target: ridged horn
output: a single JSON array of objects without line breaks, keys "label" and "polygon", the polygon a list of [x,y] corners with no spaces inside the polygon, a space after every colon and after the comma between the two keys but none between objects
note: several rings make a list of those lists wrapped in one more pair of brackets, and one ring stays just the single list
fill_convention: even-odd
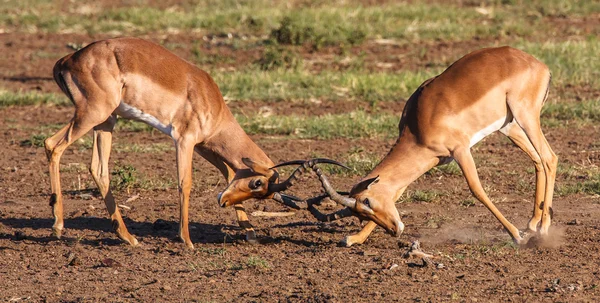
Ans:
[{"label": "ridged horn", "polygon": [[323,164],[332,164],[340,166],[345,168],[350,170],[350,168],[341,163],[337,161],[325,158],[315,158],[307,161],[299,160],[295,160],[282,163],[271,168],[275,168],[290,165],[299,165],[299,167],[294,170],[287,180],[279,183],[271,183],[269,186],[269,191],[273,193],[283,191],[289,189],[298,178],[298,177],[304,173],[307,169],[312,168],[314,169],[315,165],[322,163]]},{"label": "ridged horn", "polygon": [[356,199],[344,196],[339,194],[331,185],[327,178],[323,174],[319,167],[313,165],[311,167],[318,176],[323,188],[327,194],[330,198],[332,200],[344,206],[354,209],[356,205]]}]

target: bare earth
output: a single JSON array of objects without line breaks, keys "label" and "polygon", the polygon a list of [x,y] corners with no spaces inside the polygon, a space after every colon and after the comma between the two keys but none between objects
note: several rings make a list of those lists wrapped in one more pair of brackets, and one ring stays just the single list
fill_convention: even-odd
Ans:
[{"label": "bare earth", "polygon": [[[378,228],[364,245],[347,248],[337,245],[345,236],[360,230],[358,219],[348,219],[328,224],[318,223],[305,211],[281,218],[250,217],[263,243],[255,245],[247,244],[231,209],[221,209],[216,202],[216,194],[226,186],[218,171],[200,157],[196,157],[190,217],[191,235],[197,249],[188,251],[176,238],[179,208],[175,177],[175,153],[171,151],[149,153],[114,151],[110,162],[134,165],[139,176],[163,185],[152,189],[136,188],[116,192],[116,200],[132,209],[122,209],[128,229],[140,240],[142,246],[133,248],[121,243],[114,234],[103,203],[87,170],[92,153],[80,144],[70,148],[62,158],[62,181],[65,194],[65,230],[63,239],[57,240],[51,236],[52,216],[48,205],[50,188],[44,149],[21,144],[44,125],[66,123],[72,115],[71,107],[32,106],[0,109],[0,251],[0,301],[88,302],[92,301],[175,302],[188,301],[211,302],[378,302],[399,301],[432,302],[447,301],[470,302],[595,302],[600,300],[600,197],[580,194],[555,197],[552,239],[537,248],[517,249],[488,210],[478,203],[471,206],[463,202],[472,198],[461,175],[429,175],[421,178],[408,189],[437,190],[444,194],[433,202],[404,202],[397,205],[406,226],[405,234],[394,239]],[[534,186],[533,163],[501,135],[492,135],[473,149],[480,175],[488,193],[511,222],[524,229],[531,214]],[[51,69],[57,59],[70,51],[64,45],[98,40],[103,36],[0,34],[0,88],[59,92],[51,77]],[[320,155],[338,159],[356,146],[383,157],[395,140],[376,139],[319,141],[253,136],[254,140],[277,162]],[[545,130],[547,138],[560,160],[570,164],[597,165],[600,161],[599,126],[583,128],[565,127]],[[170,144],[171,140],[158,133],[116,132],[114,145],[159,143]],[[401,257],[412,240],[419,239],[424,251],[434,255],[434,260],[444,266],[421,266],[421,261]],[[320,187],[314,176],[307,175],[291,193],[304,197],[320,194]],[[270,103],[275,112],[311,113],[311,106],[304,104]],[[245,204],[249,211],[289,211],[271,201],[251,201]],[[329,112],[351,111],[355,105],[349,102],[325,103],[321,108]],[[347,190],[359,177],[332,176],[332,181],[340,190]],[[256,112],[263,103],[231,104],[233,111]],[[252,61],[260,54],[254,50],[232,54],[241,63]],[[182,56],[189,56],[189,38],[175,36],[168,38],[188,46],[175,51]],[[393,62],[392,69],[418,68],[422,59],[406,62]],[[400,113],[403,103],[380,104],[381,110]],[[458,45],[450,47],[453,53],[465,53],[477,45]],[[389,47],[385,54],[409,53],[410,49]],[[448,45],[430,45],[431,57]],[[331,211],[338,207],[330,203],[321,208]],[[368,44],[361,50],[378,49]],[[125,200],[138,195],[137,199],[125,204]],[[209,54],[217,49],[203,50]]]}]

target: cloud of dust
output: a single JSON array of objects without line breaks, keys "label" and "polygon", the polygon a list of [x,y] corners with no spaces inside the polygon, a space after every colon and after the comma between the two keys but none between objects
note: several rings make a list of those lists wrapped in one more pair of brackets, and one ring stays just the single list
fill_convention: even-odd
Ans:
[{"label": "cloud of dust", "polygon": [[470,244],[479,243],[492,240],[493,239],[498,238],[499,234],[488,229],[473,227],[458,227],[447,225],[439,229],[432,230],[433,234],[423,234],[422,236],[423,242],[428,242],[433,244],[446,243],[455,243]]},{"label": "cloud of dust", "polygon": [[565,227],[550,226],[548,235],[544,237],[536,234],[529,239],[525,247],[530,248],[557,248],[565,243]]}]

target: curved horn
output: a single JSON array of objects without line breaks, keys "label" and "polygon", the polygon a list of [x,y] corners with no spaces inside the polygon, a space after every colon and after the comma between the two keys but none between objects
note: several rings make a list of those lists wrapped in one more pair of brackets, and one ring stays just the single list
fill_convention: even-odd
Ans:
[{"label": "curved horn", "polygon": [[299,205],[295,202],[304,202],[302,199],[291,195],[287,195],[278,193],[274,193],[273,197],[272,199],[280,203],[297,210],[304,209],[308,207],[305,205]]},{"label": "curved horn", "polygon": [[323,174],[319,167],[314,166],[310,166],[317,175],[325,191],[330,198],[332,200],[340,204],[350,208],[354,209],[356,204],[356,199],[340,195],[331,185],[328,180]]},{"label": "curved horn", "polygon": [[307,169],[312,168],[314,169],[315,165],[320,163],[337,165],[345,168],[350,169],[350,168],[343,164],[334,160],[329,159],[325,158],[315,158],[307,161],[297,160],[290,161],[279,164],[271,168],[275,168],[288,165],[301,165],[294,170],[287,180],[276,184],[269,184],[269,192],[278,192],[286,190],[290,188],[300,175],[302,175]]}]

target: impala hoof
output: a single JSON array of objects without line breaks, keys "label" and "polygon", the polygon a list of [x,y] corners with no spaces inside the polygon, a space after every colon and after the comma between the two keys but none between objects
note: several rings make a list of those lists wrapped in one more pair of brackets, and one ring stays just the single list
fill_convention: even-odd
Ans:
[{"label": "impala hoof", "polygon": [[340,246],[347,247],[351,247],[354,243],[349,235],[348,237],[347,237],[340,241]]},{"label": "impala hoof", "polygon": [[133,237],[130,237],[132,238],[128,240],[124,240],[132,246],[134,247],[139,246],[139,243],[137,239]]},{"label": "impala hoof", "polygon": [[246,235],[246,241],[250,244],[259,244],[259,240],[258,240],[254,231],[248,231]]},{"label": "impala hoof", "polygon": [[53,234],[57,239],[61,239],[62,233],[62,229],[57,228],[53,228]]}]

